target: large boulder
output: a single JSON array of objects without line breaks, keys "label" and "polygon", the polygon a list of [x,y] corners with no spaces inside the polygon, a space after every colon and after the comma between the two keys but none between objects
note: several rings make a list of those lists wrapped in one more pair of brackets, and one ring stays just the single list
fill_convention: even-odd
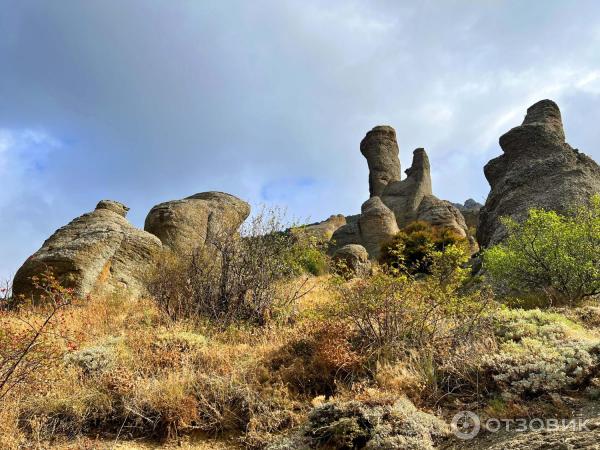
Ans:
[{"label": "large boulder", "polygon": [[372,197],[364,203],[361,208],[361,213],[358,224],[362,244],[366,249],[371,258],[377,259],[380,254],[382,244],[388,241],[398,233],[399,231],[394,214],[390,209],[386,207],[379,197]]},{"label": "large boulder", "polygon": [[45,242],[39,250],[29,257],[17,272],[13,282],[13,291],[16,296],[35,297],[37,293],[32,278],[50,270],[63,287],[72,288],[76,296],[82,298],[92,294],[103,294],[121,290],[131,297],[144,295],[146,276],[154,266],[162,247],[160,240],[151,234],[133,227],[125,218],[128,208],[119,202],[104,200],[99,203],[93,212],[84,214],[58,230]]},{"label": "large boulder", "polygon": [[367,277],[371,272],[371,264],[367,250],[363,246],[355,244],[349,244],[337,249],[333,255],[333,259],[342,275],[349,277],[355,276],[358,277]]},{"label": "large boulder", "polygon": [[460,211],[449,201],[441,200],[431,194],[422,198],[417,213],[417,220],[427,222],[434,226],[449,229],[453,231],[458,235],[462,237],[467,237],[467,226],[464,218]]},{"label": "large boulder", "polygon": [[165,202],[152,207],[145,220],[144,229],[158,237],[165,247],[177,255],[184,257],[190,256],[197,248],[203,246],[207,240],[218,238],[220,234],[236,231],[250,213],[250,207],[248,203],[232,195],[220,192],[204,192],[179,200]]},{"label": "large boulder", "polygon": [[369,169],[369,188],[371,197],[381,195],[386,186],[391,182],[400,180],[401,174],[401,169],[399,157],[399,149],[396,140],[396,134],[394,129],[389,126],[377,126],[370,130],[360,144],[360,150],[367,160]]},{"label": "large boulder", "polygon": [[526,116],[521,126],[513,128],[500,138],[500,145],[503,151],[502,155],[491,160],[484,168],[484,173],[491,187],[486,203],[480,212],[477,236],[480,246],[488,247],[501,241],[506,235],[506,231],[499,218],[506,216],[518,220],[525,219],[530,208],[542,208],[560,212],[564,212],[575,205],[586,202],[595,193],[600,192],[600,167],[592,159],[566,143],[560,111],[556,103],[550,100],[543,100],[528,108]]}]

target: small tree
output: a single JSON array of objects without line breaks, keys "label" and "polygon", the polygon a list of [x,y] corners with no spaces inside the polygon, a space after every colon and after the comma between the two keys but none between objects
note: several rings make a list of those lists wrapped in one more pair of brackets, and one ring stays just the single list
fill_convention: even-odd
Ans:
[{"label": "small tree", "polygon": [[[28,386],[34,378],[43,376],[45,370],[62,357],[62,352],[48,336],[58,337],[56,330],[61,318],[61,311],[69,306],[72,301],[72,290],[63,288],[49,271],[32,278],[34,286],[41,294],[42,303],[37,309],[37,313],[31,312],[27,315],[14,308],[0,308],[0,404],[9,393],[19,387]],[[0,291],[0,298],[3,302],[7,301],[11,289],[2,287]]]},{"label": "small tree", "polygon": [[563,215],[556,212],[539,209],[530,210],[527,219],[521,223],[508,218],[502,220],[508,231],[508,237],[504,242],[489,249],[484,254],[484,265],[498,287],[504,285],[520,296],[526,296],[542,294],[549,305],[574,305],[586,298],[600,293],[600,195],[594,195],[588,205],[576,207],[569,213]]}]

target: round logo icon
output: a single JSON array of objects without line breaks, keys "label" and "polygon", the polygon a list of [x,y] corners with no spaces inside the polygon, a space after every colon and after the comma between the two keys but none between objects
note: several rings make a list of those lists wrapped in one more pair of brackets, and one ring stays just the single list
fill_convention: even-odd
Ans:
[{"label": "round logo icon", "polygon": [[461,411],[454,416],[451,422],[451,428],[454,435],[460,439],[465,440],[473,439],[480,431],[481,424],[478,415],[470,411]]}]

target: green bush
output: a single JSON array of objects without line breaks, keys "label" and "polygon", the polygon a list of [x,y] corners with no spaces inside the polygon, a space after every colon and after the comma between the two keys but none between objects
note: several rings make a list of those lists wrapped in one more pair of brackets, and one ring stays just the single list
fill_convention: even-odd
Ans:
[{"label": "green bush", "polygon": [[288,261],[295,274],[308,273],[317,276],[327,273],[328,269],[328,258],[320,242],[315,237],[300,236],[293,245],[289,248]]},{"label": "green bush", "polygon": [[508,231],[508,237],[504,242],[489,249],[484,253],[484,266],[496,286],[523,298],[537,296],[545,299],[544,305],[576,305],[586,298],[600,293],[600,195],[595,195],[588,205],[577,207],[572,212],[562,215],[555,212],[538,209],[530,210],[527,218],[522,224],[507,218],[502,220]]},{"label": "green bush", "polygon": [[460,246],[465,247],[469,246],[466,239],[460,236],[452,230],[445,228],[433,226],[425,222],[416,221],[410,224],[402,230],[391,240],[383,245],[379,262],[391,269],[402,273],[415,274],[422,273],[427,274],[431,273],[436,252],[444,252],[447,248]]}]

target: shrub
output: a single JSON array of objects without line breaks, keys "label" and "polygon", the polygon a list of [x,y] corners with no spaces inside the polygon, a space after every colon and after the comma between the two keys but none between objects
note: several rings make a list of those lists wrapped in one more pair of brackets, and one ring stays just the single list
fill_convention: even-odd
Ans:
[{"label": "shrub", "polygon": [[112,367],[114,360],[114,350],[109,346],[97,345],[99,346],[89,347],[70,353],[65,356],[65,363],[74,365],[78,367],[86,374],[91,374],[97,372],[101,372]]},{"label": "shrub", "polygon": [[192,318],[207,318],[219,325],[226,326],[240,321],[263,326],[274,312],[285,310],[284,306],[293,302],[298,292],[288,297],[281,297],[276,283],[294,275],[294,269],[290,255],[290,249],[294,248],[293,236],[283,232],[283,226],[277,212],[266,213],[262,211],[243,227],[239,235],[235,232],[219,233],[194,254],[189,262],[167,257],[159,267],[150,286],[150,291],[161,308],[173,319]]},{"label": "shrub", "polygon": [[368,280],[360,280],[354,283],[338,283],[334,286],[338,294],[338,316],[354,325],[364,348],[378,354],[390,352],[396,353],[398,349],[417,348],[442,348],[449,349],[465,339],[470,339],[482,325],[485,311],[490,304],[490,299],[485,293],[477,292],[466,295],[459,295],[457,291],[457,279],[433,278],[422,281],[413,281],[403,276],[397,277],[381,273]]},{"label": "shrub", "polygon": [[486,356],[483,361],[483,368],[490,374],[497,388],[505,399],[533,396],[585,386],[598,371],[600,362],[600,351],[597,340],[590,340],[581,326],[577,325],[559,314],[543,312],[539,310],[515,310],[503,309],[494,320],[495,332],[500,344],[499,351],[495,354]]},{"label": "shrub", "polygon": [[484,266],[498,287],[506,287],[521,296],[543,295],[547,305],[576,305],[586,298],[600,293],[600,195],[596,195],[591,200],[589,205],[579,206],[569,213],[564,215],[539,209],[530,210],[527,219],[521,223],[505,218],[503,222],[509,232],[505,242],[488,249],[484,254]]},{"label": "shrub", "polygon": [[309,414],[309,420],[306,426],[295,435],[285,437],[267,448],[271,450],[325,448],[345,449],[349,450],[358,448],[371,449],[405,449],[428,450],[434,448],[434,444],[449,434],[449,428],[445,422],[430,414],[419,411],[406,397],[390,401],[333,401],[314,408]]},{"label": "shrub", "polygon": [[329,396],[335,392],[338,382],[350,381],[353,376],[363,371],[364,358],[352,346],[353,331],[344,323],[337,323],[329,321],[315,323],[310,323],[300,328],[295,337],[272,353],[269,358],[271,369],[276,376],[297,392],[304,394]]},{"label": "shrub", "polygon": [[328,258],[322,244],[316,238],[300,234],[295,236],[295,239],[289,253],[289,263],[295,274],[299,275],[303,273],[308,273],[317,276],[327,273],[329,264]]},{"label": "shrub", "polygon": [[436,252],[443,252],[448,248],[454,246],[460,246],[468,248],[468,241],[450,229],[433,226],[429,223],[417,221],[410,224],[402,230],[391,240],[383,245],[379,262],[391,269],[402,273],[415,274],[431,274]]},{"label": "shrub", "polygon": [[49,337],[54,333],[59,337],[58,327],[61,323],[63,310],[71,304],[73,292],[60,286],[57,280],[49,273],[45,273],[38,277],[34,277],[32,280],[42,299],[41,305],[35,309],[37,313],[27,321],[22,318],[18,309],[12,310],[0,310],[0,403],[14,388],[25,387],[36,378],[43,378],[45,371],[61,358],[61,349],[56,341]]}]

